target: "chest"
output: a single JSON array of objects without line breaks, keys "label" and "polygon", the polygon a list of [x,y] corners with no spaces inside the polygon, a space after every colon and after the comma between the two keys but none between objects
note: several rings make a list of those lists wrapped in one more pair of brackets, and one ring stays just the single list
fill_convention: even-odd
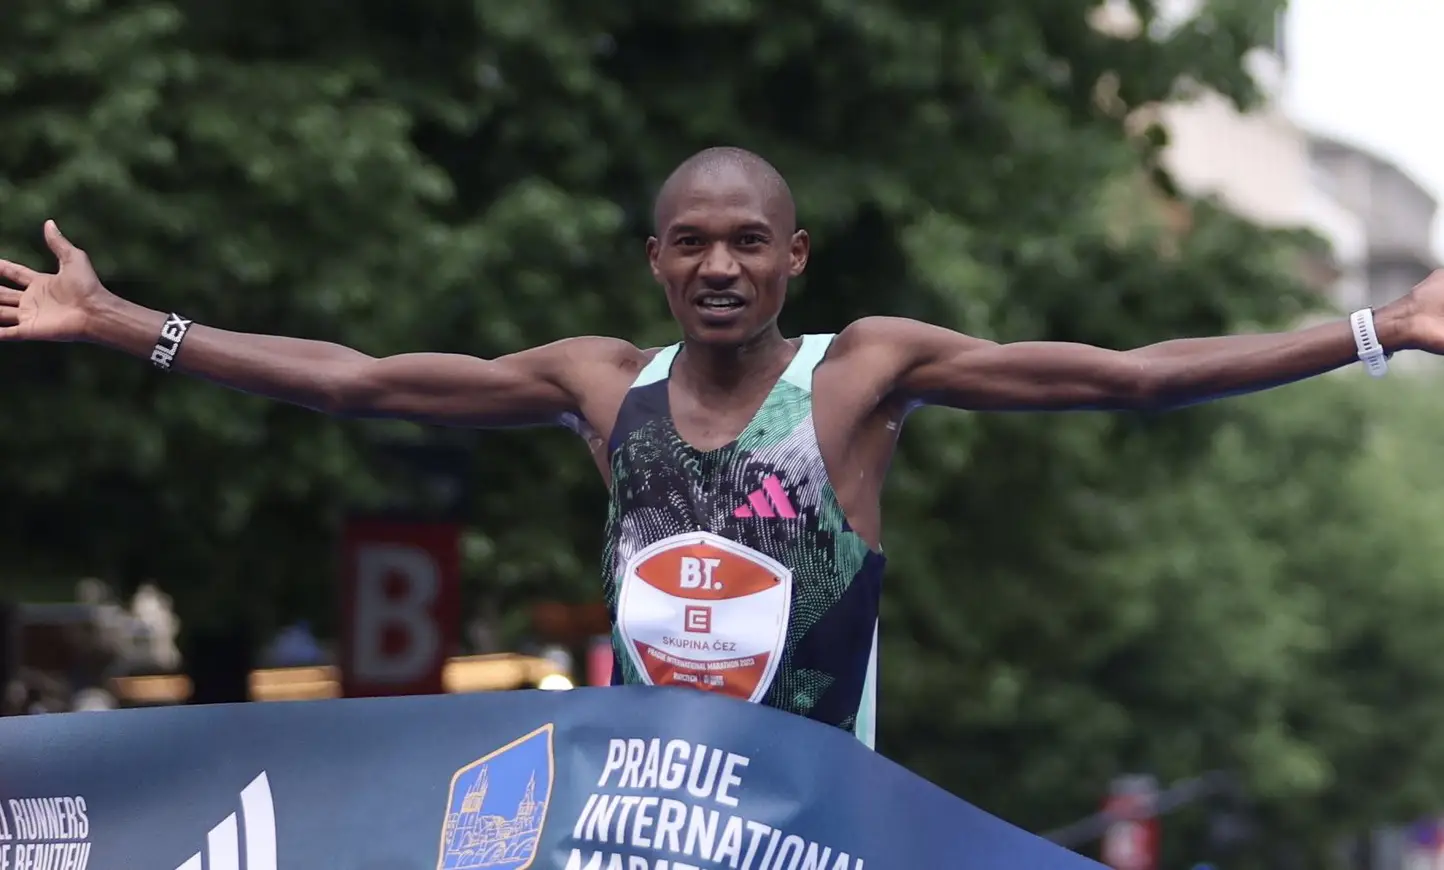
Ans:
[{"label": "chest", "polygon": [[845,517],[844,528],[880,548],[880,492],[903,419],[903,408],[879,407],[875,377],[868,367],[847,366],[842,360],[819,364],[826,341],[811,356],[801,352],[784,376],[721,395],[697,393],[672,376],[672,353],[661,353],[636,380],[611,413],[616,422],[596,443],[594,454],[614,500],[613,519],[621,529],[623,516],[648,517],[644,524],[656,531],[699,527],[740,540],[761,535],[769,541],[804,531],[797,521],[803,516]]},{"label": "chest", "polygon": [[779,398],[773,395],[774,389],[770,384],[762,387],[753,386],[725,393],[712,393],[704,396],[688,389],[674,380],[667,383],[667,404],[671,421],[682,441],[697,451],[707,453],[715,451],[738,440],[749,428],[768,404],[776,404]]}]

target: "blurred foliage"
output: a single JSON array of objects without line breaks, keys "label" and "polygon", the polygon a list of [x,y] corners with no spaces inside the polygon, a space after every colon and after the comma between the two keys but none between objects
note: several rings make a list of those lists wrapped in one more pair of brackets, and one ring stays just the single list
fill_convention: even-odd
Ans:
[{"label": "blurred foliage", "polygon": [[[723,142],[763,152],[789,177],[816,248],[784,320],[789,332],[836,330],[863,313],[914,316],[996,339],[1075,339],[1112,347],[1297,322],[1315,299],[1287,270],[1303,240],[1250,226],[1208,202],[1191,202],[1181,237],[1155,157],[1166,136],[1124,125],[1156,102],[1209,86],[1246,108],[1258,99],[1243,60],[1270,37],[1279,3],[1214,0],[1191,20],[1162,22],[1148,0],[1132,1],[1147,39],[1093,29],[1076,0],[928,4],[897,0],[718,0],[704,4],[327,0],[7,0],[8,51],[0,56],[0,246],[41,264],[40,223],[55,216],[119,293],[217,325],[342,341],[375,354],[430,348],[491,356],[572,334],[605,332],[653,346],[676,338],[641,256],[655,185],[689,152]],[[1444,805],[1444,752],[1426,738],[1444,703],[1444,665],[1433,630],[1444,610],[1444,547],[1432,533],[1444,483],[1428,451],[1442,421],[1415,384],[1367,385],[1347,375],[1164,415],[984,416],[927,410],[909,421],[886,500],[891,573],[884,608],[882,751],[942,785],[1020,824],[1042,829],[1093,811],[1112,775],[1147,770],[1166,780],[1216,768],[1239,771],[1257,798],[1266,833],[1226,866],[1260,866],[1284,853],[1322,856],[1340,834]],[[300,615],[330,625],[337,519],[379,493],[367,446],[379,438],[458,438],[476,453],[467,559],[468,600],[521,626],[522,604],[541,596],[594,598],[605,494],[585,453],[567,433],[431,433],[407,425],[335,421],[154,372],[91,347],[12,347],[0,355],[8,411],[0,420],[0,537],[12,576],[157,578],[174,593],[192,631],[244,622],[263,632]],[[1197,812],[1168,822],[1173,861],[1202,855]]]}]

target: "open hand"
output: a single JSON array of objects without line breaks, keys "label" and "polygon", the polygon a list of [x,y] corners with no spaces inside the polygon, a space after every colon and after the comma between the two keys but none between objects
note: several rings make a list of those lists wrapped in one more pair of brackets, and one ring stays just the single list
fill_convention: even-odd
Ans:
[{"label": "open hand", "polygon": [[1444,270],[1436,270],[1411,290],[1407,295],[1384,308],[1388,309],[1398,307],[1408,320],[1406,345],[1438,355],[1444,355]]},{"label": "open hand", "polygon": [[70,342],[84,339],[90,317],[111,295],[100,282],[86,254],[63,236],[54,221],[45,221],[44,234],[47,245],[59,260],[56,273],[41,273],[14,262],[0,260],[0,278],[7,284],[0,284],[0,340],[21,340]]}]

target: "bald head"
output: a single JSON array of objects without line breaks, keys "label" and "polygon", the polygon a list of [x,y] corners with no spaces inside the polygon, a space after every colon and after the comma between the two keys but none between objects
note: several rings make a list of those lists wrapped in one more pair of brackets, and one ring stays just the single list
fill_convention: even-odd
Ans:
[{"label": "bald head", "polygon": [[729,176],[740,176],[753,186],[762,197],[765,212],[777,231],[785,235],[794,232],[796,221],[795,204],[788,184],[779,172],[761,156],[741,148],[729,147],[712,147],[696,153],[677,167],[663,184],[654,202],[654,229],[660,236],[678,210],[680,201],[698,181],[719,181]]}]

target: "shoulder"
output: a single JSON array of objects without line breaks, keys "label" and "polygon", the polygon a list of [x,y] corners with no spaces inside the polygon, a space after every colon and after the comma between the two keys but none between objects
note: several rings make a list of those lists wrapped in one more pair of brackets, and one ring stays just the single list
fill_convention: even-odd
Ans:
[{"label": "shoulder", "polygon": [[917,327],[927,325],[911,319],[885,316],[869,316],[854,321],[839,332],[834,342],[834,346],[840,354],[849,352],[885,350],[906,342]]},{"label": "shoulder", "polygon": [[595,335],[560,339],[498,358],[497,362],[561,388],[578,400],[583,396],[598,392],[609,392],[628,382],[644,367],[648,358],[647,352],[622,339]]},{"label": "shoulder", "polygon": [[915,403],[925,391],[926,386],[958,368],[959,363],[978,350],[997,346],[994,342],[921,321],[906,318],[877,316],[858,319],[839,333],[825,362],[832,368],[828,376],[842,391],[861,391],[885,404],[893,402]]},{"label": "shoulder", "polygon": [[604,336],[581,336],[557,340],[514,355],[518,357],[528,356],[558,373],[589,370],[594,370],[598,367],[621,369],[640,369],[650,357],[649,353],[622,339]]},{"label": "shoulder", "polygon": [[867,317],[852,322],[836,334],[830,343],[814,375],[815,393],[847,407],[866,405],[869,409],[878,402],[884,402],[890,397],[901,374],[909,365],[909,347],[916,322],[901,318],[885,317]]},{"label": "shoulder", "polygon": [[925,322],[902,317],[872,316],[854,321],[840,332],[834,342],[833,352],[828,355],[840,359],[860,359],[872,364],[886,363],[901,370],[931,361],[938,357],[993,344],[989,341]]}]

